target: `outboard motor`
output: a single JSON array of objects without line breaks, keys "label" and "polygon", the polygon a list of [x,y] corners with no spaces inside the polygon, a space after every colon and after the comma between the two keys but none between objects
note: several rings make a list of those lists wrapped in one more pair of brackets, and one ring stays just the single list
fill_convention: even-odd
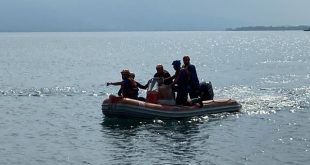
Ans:
[{"label": "outboard motor", "polygon": [[209,82],[201,82],[200,85],[200,94],[201,98],[203,101],[206,100],[213,100],[214,96],[214,94],[212,84],[209,80]]}]

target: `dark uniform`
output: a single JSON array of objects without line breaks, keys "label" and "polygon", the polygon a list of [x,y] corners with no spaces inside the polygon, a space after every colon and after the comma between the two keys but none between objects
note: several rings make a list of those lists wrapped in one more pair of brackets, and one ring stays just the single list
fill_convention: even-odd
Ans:
[{"label": "dark uniform", "polygon": [[199,80],[197,74],[196,69],[194,65],[191,64],[186,67],[185,66],[185,70],[186,68],[189,74],[189,92],[190,98],[197,98],[199,95]]},{"label": "dark uniform", "polygon": [[188,92],[188,85],[189,87],[188,81],[188,77],[187,72],[183,69],[181,69],[178,74],[178,75],[175,80],[175,84],[177,84],[176,89],[177,94],[176,99],[176,104],[181,105],[185,105],[187,104]]}]

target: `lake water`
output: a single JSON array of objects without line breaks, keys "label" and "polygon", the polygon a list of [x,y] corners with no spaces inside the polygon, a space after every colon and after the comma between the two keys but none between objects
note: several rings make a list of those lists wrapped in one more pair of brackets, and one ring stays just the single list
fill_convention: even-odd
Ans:
[{"label": "lake water", "polygon": [[[273,164],[307,165],[310,160],[310,33],[299,31],[287,31],[283,32],[127,32],[69,33],[0,33],[0,165],[27,164],[37,165],[46,164],[182,164],[245,164],[250,165]],[[215,98],[233,98],[239,101],[243,106],[242,112],[234,114],[218,114],[177,121],[146,120],[107,118],[101,113],[101,103],[110,93],[117,93],[119,87],[105,86],[105,82],[121,80],[120,71],[126,67],[135,73],[137,81],[143,84],[155,73],[155,65],[161,63],[170,73],[174,73],[171,64],[173,60],[180,59],[185,55],[189,55],[198,72],[199,79],[213,82]],[[141,89],[141,96],[146,94]]]}]

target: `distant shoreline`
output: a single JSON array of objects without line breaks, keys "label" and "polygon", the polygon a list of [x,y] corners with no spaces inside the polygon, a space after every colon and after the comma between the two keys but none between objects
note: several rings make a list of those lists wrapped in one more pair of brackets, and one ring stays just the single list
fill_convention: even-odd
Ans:
[{"label": "distant shoreline", "polygon": [[82,29],[80,30],[0,30],[0,32],[165,32],[182,31],[186,32],[195,31],[225,31],[225,29],[189,29],[117,29],[113,30],[97,29],[96,30],[92,29],[85,29],[87,30]]},{"label": "distant shoreline", "polygon": [[250,26],[244,27],[230,28],[226,28],[226,31],[301,31],[306,30],[310,28],[310,26],[304,25],[300,25],[298,26]]},{"label": "distant shoreline", "polygon": [[239,27],[235,28],[217,29],[207,29],[201,28],[194,29],[196,28],[190,29],[181,29],[183,28],[177,29],[127,29],[81,29],[61,30],[11,30],[0,30],[0,33],[34,33],[39,32],[37,33],[50,32],[100,32],[189,32],[194,31],[192,32],[199,31],[211,31],[209,32],[215,31],[213,32],[220,31],[306,31],[310,30],[310,26],[304,25],[300,25],[298,26],[255,26]]}]

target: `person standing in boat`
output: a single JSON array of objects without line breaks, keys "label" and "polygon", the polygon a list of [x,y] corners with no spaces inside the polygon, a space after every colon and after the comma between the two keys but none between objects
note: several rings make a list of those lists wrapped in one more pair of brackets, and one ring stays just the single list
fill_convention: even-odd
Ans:
[{"label": "person standing in boat", "polygon": [[127,98],[136,99],[138,98],[138,89],[137,84],[134,79],[130,77],[130,71],[127,69],[121,70],[122,80],[121,82],[109,82],[108,81],[107,86],[112,85],[121,85],[120,91],[122,96]]},{"label": "person standing in boat", "polygon": [[193,98],[197,98],[199,95],[199,80],[197,74],[196,69],[194,65],[190,64],[190,57],[188,56],[184,56],[183,59],[184,66],[183,64],[182,68],[184,68],[187,72],[189,83],[189,94],[191,99]]},{"label": "person standing in boat", "polygon": [[172,77],[176,77],[175,78],[171,85],[175,90],[173,90],[177,92],[176,100],[176,104],[181,105],[186,105],[188,104],[187,100],[188,96],[188,85],[189,87],[188,75],[187,71],[183,68],[181,68],[181,64],[180,60],[174,60],[172,64],[175,71],[175,75]]}]

